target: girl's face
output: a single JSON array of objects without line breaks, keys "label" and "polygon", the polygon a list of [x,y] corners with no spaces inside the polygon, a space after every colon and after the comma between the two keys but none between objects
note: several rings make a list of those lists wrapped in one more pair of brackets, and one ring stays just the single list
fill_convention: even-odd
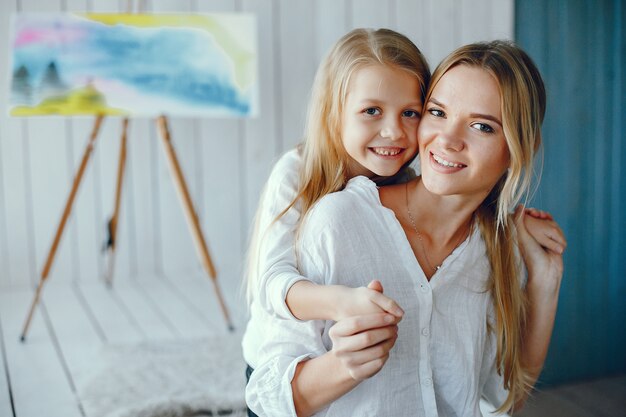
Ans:
[{"label": "girl's face", "polygon": [[415,155],[417,148],[417,128],[422,108],[419,83],[417,79],[409,73],[399,69],[382,65],[369,65],[356,70],[349,81],[342,117],[341,136],[344,147],[351,159],[348,173],[350,177],[364,175],[369,177],[378,176],[392,176]]},{"label": "girl's face", "polygon": [[462,195],[475,197],[482,202],[509,166],[509,153],[502,125],[501,102],[499,87],[494,77],[483,69],[465,65],[458,65],[447,71],[441,78],[435,87],[425,108],[418,132],[422,180],[427,190],[440,195]]}]

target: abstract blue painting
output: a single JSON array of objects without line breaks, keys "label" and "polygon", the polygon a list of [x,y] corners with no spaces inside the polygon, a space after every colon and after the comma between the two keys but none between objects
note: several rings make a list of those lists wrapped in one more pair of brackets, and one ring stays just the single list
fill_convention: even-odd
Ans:
[{"label": "abstract blue painting", "polygon": [[11,93],[9,113],[16,116],[98,114],[133,116],[155,116],[160,115],[226,117],[248,117],[257,115],[258,107],[257,57],[255,19],[251,14],[224,14],[165,15],[125,14],[17,14],[13,20]]}]

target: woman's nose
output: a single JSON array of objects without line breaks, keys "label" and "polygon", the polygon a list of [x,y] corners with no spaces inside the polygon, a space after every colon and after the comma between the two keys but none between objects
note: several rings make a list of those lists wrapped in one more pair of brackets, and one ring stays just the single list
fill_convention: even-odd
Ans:
[{"label": "woman's nose", "polygon": [[463,137],[462,128],[455,124],[450,124],[440,131],[437,139],[440,144],[446,149],[457,151],[461,151],[464,147],[464,141]]}]

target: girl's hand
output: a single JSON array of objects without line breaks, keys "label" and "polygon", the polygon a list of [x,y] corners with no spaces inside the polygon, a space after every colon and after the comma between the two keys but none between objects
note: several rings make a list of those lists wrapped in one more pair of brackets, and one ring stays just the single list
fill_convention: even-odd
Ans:
[{"label": "girl's hand", "polygon": [[333,286],[333,297],[335,301],[336,310],[333,318],[334,322],[351,317],[380,313],[388,313],[399,319],[403,316],[404,312],[400,306],[392,299],[384,295],[382,285],[377,279],[369,283],[367,287],[362,287],[354,288],[343,286]]},{"label": "girl's hand", "polygon": [[[566,240],[558,224],[552,220],[540,220],[525,213],[522,205],[519,205],[514,215],[518,238],[519,248],[528,272],[527,290],[531,296],[552,297],[557,296],[563,272],[563,263],[562,254],[566,246]],[[534,229],[532,236],[530,232],[531,224]]]},{"label": "girl's hand", "polygon": [[399,319],[392,315],[384,313],[378,313],[353,317],[338,321],[329,331],[329,336],[333,344],[332,349],[329,353],[335,356],[352,379],[359,382],[376,374],[382,369],[389,356],[389,352],[394,345],[397,338],[397,324]]},{"label": "girl's hand", "polygon": [[524,208],[524,211],[526,214],[538,219],[550,220],[554,220],[551,214],[545,211],[534,208]]}]

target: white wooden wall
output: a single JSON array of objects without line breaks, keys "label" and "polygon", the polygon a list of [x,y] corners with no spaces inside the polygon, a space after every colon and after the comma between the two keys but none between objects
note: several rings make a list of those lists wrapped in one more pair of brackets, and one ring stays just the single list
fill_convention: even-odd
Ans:
[{"label": "white wooden wall", "polygon": [[[225,292],[231,295],[237,291],[249,225],[263,184],[273,163],[279,155],[296,144],[301,136],[309,90],[315,70],[324,53],[337,38],[354,27],[388,27],[406,34],[423,50],[432,68],[452,49],[467,42],[497,38],[513,38],[514,0],[148,0],[143,2],[148,12],[178,12],[246,11],[257,15],[260,58],[260,118],[248,121],[203,119],[170,119],[170,126],[177,151]],[[1,0],[0,8],[0,100],[2,107],[0,118],[0,286],[32,285],[37,282],[93,122],[90,118],[10,118],[6,117],[10,14],[16,11],[58,12],[62,11],[121,12],[127,9],[127,0]],[[201,268],[164,157],[154,123],[146,119],[131,120],[127,174],[124,186],[115,279],[162,274],[175,276],[199,272]],[[110,118],[104,122],[91,163],[85,175],[50,277],[51,281],[93,281],[99,279],[104,269],[101,247],[105,239],[105,221],[112,211],[121,124],[119,119]]]}]

